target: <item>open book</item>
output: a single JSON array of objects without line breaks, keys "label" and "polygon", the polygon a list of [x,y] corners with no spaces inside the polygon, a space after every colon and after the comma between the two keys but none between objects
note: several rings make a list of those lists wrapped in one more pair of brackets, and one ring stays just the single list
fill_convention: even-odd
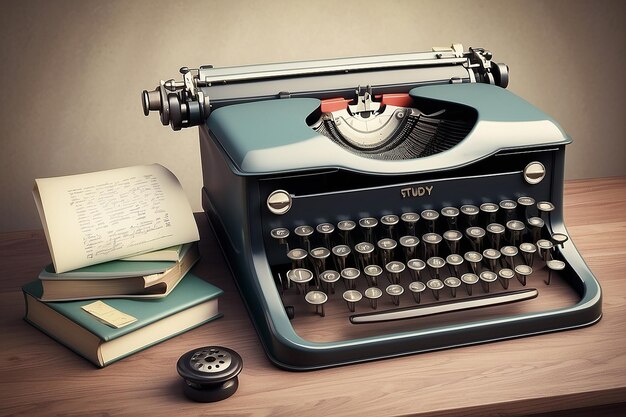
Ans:
[{"label": "open book", "polygon": [[62,177],[36,179],[33,193],[53,261],[55,272],[60,273],[90,265],[136,255],[198,240],[199,235],[190,205],[178,180],[169,170],[158,164],[151,164]]}]

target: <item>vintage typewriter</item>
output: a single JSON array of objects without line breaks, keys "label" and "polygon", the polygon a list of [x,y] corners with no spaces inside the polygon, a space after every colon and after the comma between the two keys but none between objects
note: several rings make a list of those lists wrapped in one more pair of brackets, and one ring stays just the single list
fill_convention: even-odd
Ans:
[{"label": "vintage typewriter", "polygon": [[267,355],[276,366],[292,370],[306,370],[586,326],[601,318],[601,288],[574,246],[563,223],[562,199],[565,146],[572,141],[554,120],[507,90],[508,66],[493,61],[490,51],[454,45],[420,53],[222,68],[181,68],[182,80],[161,81],[154,91],[143,91],[143,112],[159,111],[162,124],[178,129],[199,125],[203,178],[202,204],[224,252]]}]

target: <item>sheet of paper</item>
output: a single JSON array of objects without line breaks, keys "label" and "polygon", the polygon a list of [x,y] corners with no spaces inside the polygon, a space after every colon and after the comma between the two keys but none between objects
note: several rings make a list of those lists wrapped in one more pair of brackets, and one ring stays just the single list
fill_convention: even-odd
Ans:
[{"label": "sheet of paper", "polygon": [[200,238],[190,205],[180,184],[174,175],[161,165],[153,164],[63,177],[36,179],[33,192],[48,242],[56,272],[63,272],[89,265],[148,252],[179,244],[195,241]]},{"label": "sheet of paper", "polygon": [[121,328],[138,320],[136,318],[120,311],[99,300],[98,301],[85,305],[81,306],[81,308],[102,322],[114,328]]}]

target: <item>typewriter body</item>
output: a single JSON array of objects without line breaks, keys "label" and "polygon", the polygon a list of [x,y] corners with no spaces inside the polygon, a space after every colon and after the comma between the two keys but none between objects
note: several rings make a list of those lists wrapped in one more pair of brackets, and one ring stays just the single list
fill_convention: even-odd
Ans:
[{"label": "typewriter body", "polygon": [[154,91],[143,91],[144,112],[159,111],[162,123],[177,129],[199,125],[203,178],[202,205],[219,240],[269,360],[283,369],[306,370],[593,325],[601,316],[601,288],[572,243],[563,222],[562,200],[565,147],[571,141],[554,120],[507,90],[508,67],[494,62],[489,51],[455,45],[421,53],[225,68],[181,69],[182,81],[162,81]]}]

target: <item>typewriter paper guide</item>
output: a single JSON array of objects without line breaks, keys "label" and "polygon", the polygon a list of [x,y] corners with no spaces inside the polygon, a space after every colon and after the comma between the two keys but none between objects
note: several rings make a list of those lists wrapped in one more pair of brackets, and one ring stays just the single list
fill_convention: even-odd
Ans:
[{"label": "typewriter paper guide", "polygon": [[356,171],[394,174],[424,172],[458,167],[472,163],[504,149],[524,148],[566,144],[572,142],[554,120],[522,99],[499,87],[482,84],[452,84],[417,87],[409,93],[418,100],[429,100],[435,103],[441,103],[440,108],[445,110],[447,102],[459,104],[473,108],[477,115],[477,121],[467,137],[454,147],[441,153],[417,159],[388,161],[365,158],[351,152],[310,128],[304,120],[319,107],[321,101],[311,98],[297,98],[263,101],[227,106],[215,110],[207,120],[207,125],[241,175],[267,174],[300,170],[327,168],[340,168]]}]

